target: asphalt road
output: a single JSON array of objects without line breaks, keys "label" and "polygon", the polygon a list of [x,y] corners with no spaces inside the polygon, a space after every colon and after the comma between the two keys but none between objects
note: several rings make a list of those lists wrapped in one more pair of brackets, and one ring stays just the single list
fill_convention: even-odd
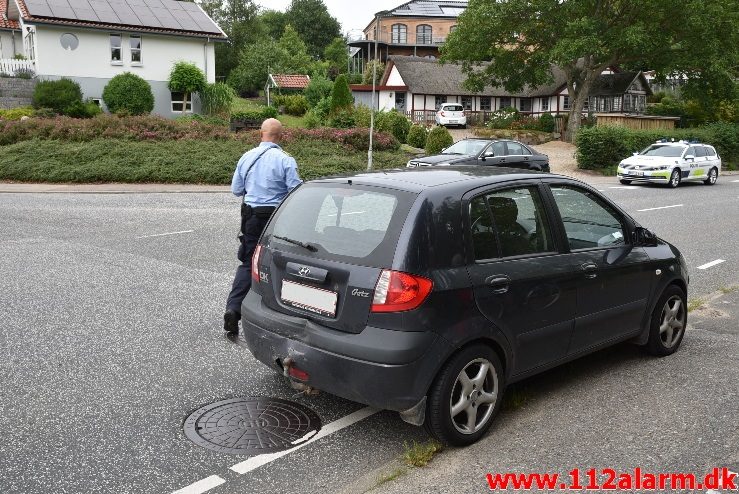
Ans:
[{"label": "asphalt road", "polygon": [[[184,488],[221,484],[207,492],[361,492],[373,486],[411,442],[428,440],[422,429],[405,424],[390,412],[369,413],[369,418],[341,428],[362,406],[326,394],[297,398],[282,378],[254,360],[241,343],[224,338],[221,328],[223,306],[235,266],[237,203],[226,194],[0,194],[0,396],[3,435],[0,444],[0,493],[82,492],[167,493]],[[730,294],[709,303],[717,311],[703,310],[676,356],[657,360],[626,344],[595,354],[516,385],[513,399],[484,440],[467,449],[443,451],[431,464],[376,487],[380,492],[486,492],[484,473],[507,470],[568,472],[575,467],[651,468],[702,472],[711,467],[739,468],[739,334],[736,298]],[[691,268],[690,298],[738,284],[739,183],[726,176],[715,187],[686,186],[676,190],[639,186],[622,188],[611,180],[598,185],[643,224],[681,248]],[[339,430],[242,475],[229,468],[250,458],[211,452],[188,441],[181,429],[190,412],[211,402],[244,395],[292,399],[315,409],[325,425],[334,424]],[[698,267],[720,259],[725,261],[702,270]]]}]

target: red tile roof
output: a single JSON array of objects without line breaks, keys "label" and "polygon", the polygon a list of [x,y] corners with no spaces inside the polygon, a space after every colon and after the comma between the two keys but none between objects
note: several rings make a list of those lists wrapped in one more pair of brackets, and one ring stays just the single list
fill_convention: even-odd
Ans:
[{"label": "red tile roof", "polygon": [[310,81],[309,76],[305,75],[272,74],[271,76],[279,88],[288,89],[302,89],[306,88]]},{"label": "red tile roof", "polygon": [[[220,34],[209,33],[194,31],[189,31],[157,27],[132,26],[99,22],[76,20],[71,20],[49,17],[31,16],[25,3],[25,0],[16,0],[22,16],[25,21],[49,24],[71,26],[84,27],[108,30],[142,32],[149,33],[174,34],[197,37],[217,39],[227,39],[226,35]],[[0,5],[4,4],[5,0],[0,0]]]},{"label": "red tile roof", "polygon": [[19,30],[20,26],[18,21],[10,20],[6,18],[6,13],[7,5],[5,0],[0,0],[0,29],[8,29]]}]

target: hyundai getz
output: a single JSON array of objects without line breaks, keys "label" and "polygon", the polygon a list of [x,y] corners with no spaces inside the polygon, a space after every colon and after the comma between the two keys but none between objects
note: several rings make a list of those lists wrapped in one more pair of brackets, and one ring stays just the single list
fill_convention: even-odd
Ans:
[{"label": "hyundai getz", "polygon": [[253,285],[241,308],[245,339],[255,358],[288,377],[299,390],[321,390],[374,407],[398,411],[405,421],[426,427],[438,439],[458,446],[473,443],[485,433],[499,409],[506,385],[615,343],[631,339],[659,356],[673,354],[681,343],[687,322],[687,269],[679,251],[644,228],[592,187],[573,179],[541,173],[476,167],[454,167],[388,171],[312,181],[296,189],[275,212],[252,259]]}]

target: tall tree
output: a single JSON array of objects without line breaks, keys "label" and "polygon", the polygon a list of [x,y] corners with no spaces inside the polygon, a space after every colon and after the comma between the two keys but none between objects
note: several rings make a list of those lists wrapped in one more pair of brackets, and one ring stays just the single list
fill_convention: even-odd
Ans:
[{"label": "tall tree", "polygon": [[292,25],[307,45],[309,54],[315,58],[321,57],[325,49],[335,38],[340,36],[340,24],[328,11],[326,6],[322,0],[292,0],[286,12],[286,22]]},{"label": "tall tree", "polygon": [[201,5],[205,12],[218,24],[228,37],[227,43],[216,43],[216,75],[226,77],[238,63],[240,51],[248,44],[255,42],[263,35],[263,29],[258,16],[259,8],[252,0],[202,0]]},{"label": "tall tree", "polygon": [[[562,68],[566,76],[571,105],[566,135],[571,140],[580,125],[583,106],[598,76],[607,68],[635,64],[654,69],[662,73],[678,71],[702,77],[710,75],[700,69],[708,64],[726,76],[731,67],[736,71],[737,59],[736,3],[722,0],[470,0],[468,7],[460,17],[458,27],[443,47],[443,61],[461,62],[468,76],[467,87],[479,90],[487,84],[502,85],[509,91],[520,91],[525,85],[540,85],[551,81],[551,65],[556,64]],[[715,61],[728,55],[728,61]]]},{"label": "tall tree", "polygon": [[337,37],[328,45],[324,51],[324,60],[329,62],[329,74],[334,78],[339,74],[346,73],[348,70],[348,63],[349,57],[346,42],[343,38]]},{"label": "tall tree", "polygon": [[280,71],[296,74],[305,74],[309,72],[313,61],[307,50],[306,45],[292,26],[289,23],[285,28],[284,32],[278,43],[279,51],[279,62],[277,65]]},{"label": "tall tree", "polygon": [[264,33],[273,39],[277,40],[283,35],[287,22],[286,14],[283,12],[268,9],[261,12],[259,16],[261,22],[264,27]]}]

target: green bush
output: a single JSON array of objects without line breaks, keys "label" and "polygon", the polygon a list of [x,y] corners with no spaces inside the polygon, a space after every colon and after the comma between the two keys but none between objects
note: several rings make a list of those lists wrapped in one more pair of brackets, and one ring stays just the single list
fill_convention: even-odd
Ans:
[{"label": "green bush", "polygon": [[339,109],[333,112],[332,113],[327,123],[329,127],[335,128],[346,129],[354,127],[356,123],[354,119],[353,112],[349,109],[343,108],[345,109]]},{"label": "green bush", "polygon": [[[184,97],[184,101],[191,101],[191,93],[198,93],[206,88],[207,82],[205,75],[201,69],[194,64],[188,62],[180,61],[175,63],[170,73],[170,79],[168,85],[171,92],[182,92]],[[183,108],[183,113],[187,112],[186,108]]]},{"label": "green bush", "polygon": [[588,128],[581,128],[578,132],[575,142],[577,147],[576,155],[579,169],[598,169],[612,167],[635,152],[639,151],[661,138],[686,139],[694,139],[715,146],[725,165],[739,163],[739,124],[723,123],[713,123],[706,126],[686,129],[664,130],[634,130],[622,127],[608,126],[599,126]]},{"label": "green bush", "polygon": [[346,75],[342,74],[335,80],[331,94],[331,112],[333,113],[342,110],[350,109],[353,107],[354,103],[353,97],[347,81]]},{"label": "green bush", "polygon": [[84,102],[86,103],[78,102],[72,105],[66,109],[66,115],[73,118],[91,118],[103,113],[99,106],[94,103],[90,101]]},{"label": "green bush", "polygon": [[319,101],[319,103],[311,110],[318,119],[320,120],[322,124],[326,123],[330,113],[331,109],[331,98],[324,98]]},{"label": "green bush", "polygon": [[63,79],[58,80],[44,81],[39,81],[36,86],[34,92],[32,102],[34,108],[48,108],[53,109],[56,113],[63,114],[67,108],[77,103],[82,103],[82,93],[79,84],[69,79]]},{"label": "green bush", "polygon": [[235,97],[235,91],[228,85],[221,82],[206,85],[200,92],[203,113],[210,116],[228,117]]},{"label": "green bush", "polygon": [[322,121],[314,110],[311,110],[306,113],[304,120],[304,124],[307,129],[313,129],[321,127]]},{"label": "green bush", "polygon": [[103,90],[102,98],[111,113],[115,113],[126,112],[131,115],[144,115],[150,113],[154,107],[154,97],[149,83],[142,78],[126,71],[125,73],[117,75],[110,80]]},{"label": "green bush", "polygon": [[272,106],[266,106],[260,109],[240,111],[232,113],[231,120],[249,120],[253,121],[257,120],[261,121],[265,120],[269,118],[277,118],[278,112],[276,108]]},{"label": "green bush", "polygon": [[276,107],[283,107],[286,114],[297,116],[303,116],[309,109],[307,100],[305,96],[298,94],[291,95],[274,95],[273,102]]},{"label": "green bush", "polygon": [[519,119],[519,112],[515,108],[507,107],[498,110],[492,113],[490,118],[486,124],[488,128],[497,129],[507,129],[511,128],[511,124],[515,121]]},{"label": "green bush", "polygon": [[427,137],[425,148],[425,152],[430,155],[438,154],[444,149],[452,145],[454,141],[446,127],[441,126],[437,126],[432,128]]},{"label": "green bush", "polygon": [[548,133],[554,132],[555,128],[555,121],[553,116],[549,113],[543,113],[539,118],[539,130],[545,132],[550,132]]},{"label": "green bush", "polygon": [[407,143],[411,146],[418,148],[425,148],[428,132],[426,127],[419,124],[415,124],[411,126],[407,136]]},{"label": "green bush", "polygon": [[407,135],[412,125],[406,116],[395,110],[390,110],[392,111],[379,113],[380,117],[381,125],[377,127],[378,130],[392,133],[397,140],[401,143],[405,143],[407,140]]},{"label": "green bush", "polygon": [[371,110],[368,106],[364,105],[358,105],[354,110],[354,116],[357,127],[369,128],[371,123]]},{"label": "green bush", "polygon": [[366,85],[370,85],[373,84],[373,69],[376,73],[376,77],[375,81],[377,85],[379,85],[384,74],[385,69],[385,65],[381,62],[373,60],[368,62],[365,66],[362,83]]},{"label": "green bush", "polygon": [[311,108],[317,105],[320,100],[324,98],[330,97],[334,83],[326,77],[322,75],[314,75],[307,86],[304,91],[305,98],[307,99],[308,104]]},{"label": "green bush", "polygon": [[35,109],[28,107],[20,107],[22,108],[17,108],[5,110],[0,109],[0,120],[11,120],[15,121],[20,119],[25,116],[31,117],[35,116]]}]

